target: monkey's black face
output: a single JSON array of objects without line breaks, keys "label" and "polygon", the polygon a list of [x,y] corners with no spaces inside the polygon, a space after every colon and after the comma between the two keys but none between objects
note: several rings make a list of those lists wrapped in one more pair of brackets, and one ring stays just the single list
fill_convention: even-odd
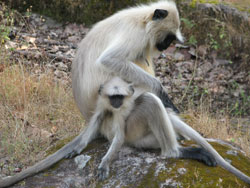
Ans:
[{"label": "monkey's black face", "polygon": [[166,38],[165,37],[164,41],[161,42],[156,44],[156,48],[160,51],[162,51],[168,48],[173,41],[176,40],[176,36],[173,34],[168,34]]},{"label": "monkey's black face", "polygon": [[121,107],[121,106],[123,103],[124,96],[122,95],[111,95],[113,96],[109,96],[109,100],[112,107],[117,108]]}]

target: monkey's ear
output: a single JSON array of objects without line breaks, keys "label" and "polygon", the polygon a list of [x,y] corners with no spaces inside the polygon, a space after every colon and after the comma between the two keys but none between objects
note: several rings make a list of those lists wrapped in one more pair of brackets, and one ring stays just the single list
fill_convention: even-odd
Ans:
[{"label": "monkey's ear", "polygon": [[101,95],[102,90],[104,86],[102,85],[104,84],[101,84],[98,91],[98,94]]},{"label": "monkey's ear", "polygon": [[168,16],[168,11],[163,9],[156,9],[154,12],[152,19],[153,20],[161,20]]}]

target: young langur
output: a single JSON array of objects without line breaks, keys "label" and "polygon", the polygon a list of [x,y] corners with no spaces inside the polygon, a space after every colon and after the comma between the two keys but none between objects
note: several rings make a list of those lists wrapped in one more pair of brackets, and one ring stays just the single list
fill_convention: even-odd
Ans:
[{"label": "young langur", "polygon": [[[169,158],[187,158],[199,160],[210,166],[216,166],[216,161],[212,156],[202,148],[179,147],[173,127],[162,103],[158,97],[151,93],[147,92],[137,96],[135,91],[132,85],[124,81],[118,77],[115,77],[100,87],[99,91],[99,95],[95,112],[90,121],[89,127],[94,127],[92,134],[95,135],[100,134],[107,138],[111,143],[111,145],[106,155],[104,156],[98,169],[98,179],[103,180],[109,176],[109,166],[114,156],[119,150],[124,143],[138,148],[161,148],[161,156]],[[84,144],[85,146],[91,141],[86,139]]]}]

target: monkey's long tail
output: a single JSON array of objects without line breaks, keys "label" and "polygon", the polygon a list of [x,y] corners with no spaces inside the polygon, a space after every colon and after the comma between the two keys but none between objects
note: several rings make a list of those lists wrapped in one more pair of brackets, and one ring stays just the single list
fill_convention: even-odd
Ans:
[{"label": "monkey's long tail", "polygon": [[49,156],[43,160],[34,165],[35,166],[30,167],[23,171],[11,177],[3,178],[5,179],[0,179],[0,188],[2,188],[10,186],[26,178],[44,170],[48,168],[62,159],[69,153],[73,151],[72,146],[73,146],[75,142],[77,142],[78,137],[77,136],[74,140],[69,143],[53,154]]},{"label": "monkey's long tail", "polygon": [[188,137],[196,142],[213,155],[213,156],[219,165],[235,175],[242,180],[247,183],[250,184],[250,177],[249,177],[242,172],[237,169],[230,164],[222,158],[219,154],[203,137],[197,132],[184,122],[176,115],[172,113],[170,113],[170,118],[173,124],[175,131],[180,134],[188,136]]}]

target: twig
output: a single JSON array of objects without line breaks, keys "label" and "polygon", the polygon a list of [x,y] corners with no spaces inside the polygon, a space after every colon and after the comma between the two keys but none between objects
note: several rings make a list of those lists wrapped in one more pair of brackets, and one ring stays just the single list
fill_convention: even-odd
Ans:
[{"label": "twig", "polygon": [[178,102],[179,104],[183,102],[184,98],[185,98],[188,91],[194,78],[196,73],[197,63],[198,61],[196,57],[195,63],[194,70],[192,74],[192,77],[189,82],[187,87],[186,88],[182,97],[180,101]]}]

